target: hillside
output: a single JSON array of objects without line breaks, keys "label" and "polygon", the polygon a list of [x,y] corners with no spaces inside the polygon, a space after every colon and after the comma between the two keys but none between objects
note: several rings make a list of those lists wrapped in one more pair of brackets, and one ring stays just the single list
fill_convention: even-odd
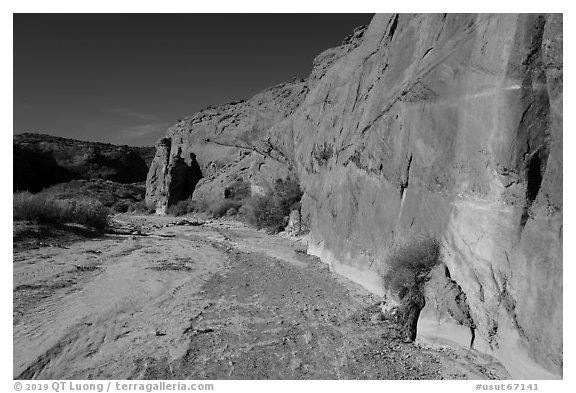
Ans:
[{"label": "hillside", "polygon": [[110,180],[121,183],[132,183],[144,181],[154,154],[154,147],[134,147],[82,141],[41,134],[24,133],[15,135],[13,139],[13,150],[14,190],[25,190],[35,192],[52,185],[76,179],[101,179]]}]

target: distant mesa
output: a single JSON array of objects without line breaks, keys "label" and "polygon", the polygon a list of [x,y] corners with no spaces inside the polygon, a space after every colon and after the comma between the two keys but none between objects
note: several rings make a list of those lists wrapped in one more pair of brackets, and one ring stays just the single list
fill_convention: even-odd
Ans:
[{"label": "distant mesa", "polygon": [[121,183],[135,183],[145,181],[147,173],[155,151],[154,147],[139,147],[121,146],[104,143],[82,141],[42,134],[32,133],[24,133],[13,136],[13,168],[14,173],[13,190],[35,192],[55,184],[66,182],[76,179],[100,179],[109,180]]}]

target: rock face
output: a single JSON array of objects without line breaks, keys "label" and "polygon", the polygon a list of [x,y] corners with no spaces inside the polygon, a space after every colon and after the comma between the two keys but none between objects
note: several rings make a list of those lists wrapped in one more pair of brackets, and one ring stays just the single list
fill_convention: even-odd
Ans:
[{"label": "rock face", "polygon": [[[269,178],[296,172],[305,192],[302,203],[302,214],[311,220],[309,252],[330,263],[333,269],[392,301],[402,295],[384,287],[382,277],[389,272],[390,251],[397,243],[409,244],[412,239],[428,237],[440,243],[440,265],[433,270],[425,291],[426,303],[421,315],[422,323],[435,324],[437,336],[459,325],[465,330],[464,344],[495,355],[515,378],[554,378],[562,375],[563,358],[562,337],[562,15],[522,15],[399,15],[376,15],[368,28],[359,30],[340,47],[326,51],[317,58],[308,82],[292,85],[291,107],[262,123],[251,143],[268,148],[277,160],[251,151],[246,156],[261,157],[260,165],[270,165]],[[168,131],[173,153],[189,164],[188,153],[195,153],[201,168],[215,167],[197,186],[214,193],[223,177],[238,175],[238,158],[223,162],[224,149],[218,159],[197,140],[221,135],[241,140],[252,134],[223,126],[233,119],[202,112],[183,126]],[[242,154],[243,149],[229,148],[232,155]],[[254,185],[260,172],[252,171]]]},{"label": "rock face", "polygon": [[146,199],[148,206],[155,207],[158,213],[164,212],[169,205],[193,195],[193,199],[223,199],[226,187],[238,179],[252,183],[255,189],[266,189],[279,174],[288,175],[290,166],[289,160],[273,147],[267,139],[267,133],[271,126],[288,117],[299,106],[308,90],[304,80],[294,80],[275,86],[258,94],[247,101],[239,101],[226,104],[217,108],[208,108],[191,117],[181,120],[167,131],[167,136],[158,142],[156,154],[148,174]]},{"label": "rock face", "polygon": [[124,183],[143,182],[146,178],[154,147],[133,147],[82,141],[39,134],[25,134],[14,135],[13,143],[14,165],[14,190],[26,190],[34,192],[51,185],[65,182],[75,179],[104,179]]},{"label": "rock face", "polygon": [[156,149],[156,154],[153,160],[147,179],[147,185],[146,202],[150,205],[158,204],[159,208],[159,212],[165,213],[166,207],[191,196],[194,191],[196,185],[202,176],[195,154],[189,152],[188,161],[184,160],[181,147],[178,147],[176,154],[171,154],[172,147],[170,138],[161,138],[157,144]]},{"label": "rock face", "polygon": [[462,288],[476,330],[475,347],[494,353],[518,377],[532,360],[557,375],[562,368],[562,20],[560,16],[527,15],[377,15],[365,34],[363,44],[333,64],[291,119],[292,129],[297,130],[295,156],[307,196],[303,207],[312,215],[310,251],[331,262],[334,268],[383,293],[380,276],[386,269],[387,251],[397,240],[423,233],[442,242],[442,259],[453,281]]}]

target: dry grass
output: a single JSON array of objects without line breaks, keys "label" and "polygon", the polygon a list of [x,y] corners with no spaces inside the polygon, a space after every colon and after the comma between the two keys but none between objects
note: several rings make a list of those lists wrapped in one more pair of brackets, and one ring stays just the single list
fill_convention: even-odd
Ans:
[{"label": "dry grass", "polygon": [[86,180],[80,179],[54,185],[43,190],[39,193],[52,196],[57,199],[75,199],[79,196],[90,196],[90,198],[100,201],[104,206],[109,208],[113,212],[117,213],[134,212],[148,212],[144,203],[145,191],[145,184],[123,184],[105,180],[97,179]]},{"label": "dry grass", "polygon": [[43,223],[76,223],[92,227],[101,230],[105,228],[108,224],[109,210],[100,202],[94,199],[88,198],[80,198],[58,199],[52,195],[45,193],[32,194],[28,192],[21,192],[13,194],[13,219],[16,221],[22,220]]}]

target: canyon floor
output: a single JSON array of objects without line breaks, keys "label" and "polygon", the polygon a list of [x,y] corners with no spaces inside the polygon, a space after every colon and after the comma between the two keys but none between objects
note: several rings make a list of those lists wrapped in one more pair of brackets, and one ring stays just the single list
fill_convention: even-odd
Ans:
[{"label": "canyon floor", "polygon": [[111,232],[98,236],[78,228],[72,238],[59,238],[57,230],[47,231],[45,241],[26,241],[26,236],[15,237],[13,273],[13,376],[19,379],[498,379],[510,377],[500,364],[491,357],[466,348],[452,348],[404,342],[393,322],[372,320],[379,307],[380,299],[352,282],[330,271],[328,266],[306,252],[306,239],[264,234],[233,220],[212,220],[122,214],[114,216]]}]

